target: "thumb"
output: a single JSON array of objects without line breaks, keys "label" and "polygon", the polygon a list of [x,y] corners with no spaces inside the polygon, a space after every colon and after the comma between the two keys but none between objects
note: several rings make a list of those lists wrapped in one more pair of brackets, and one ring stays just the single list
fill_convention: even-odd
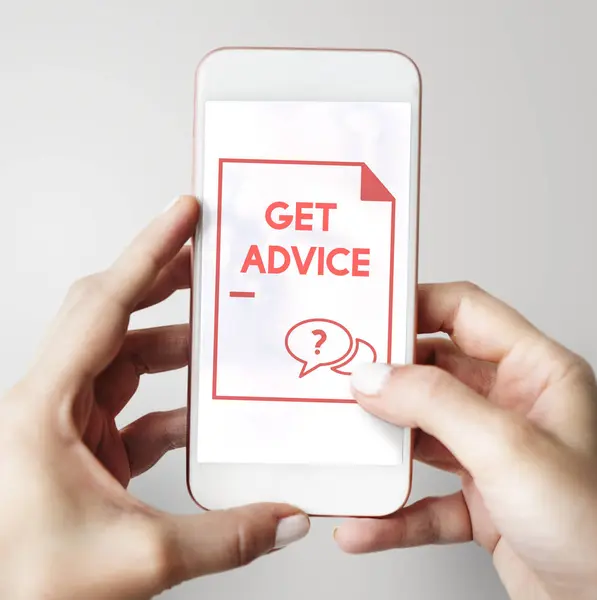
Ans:
[{"label": "thumb", "polygon": [[486,476],[494,476],[500,471],[509,469],[527,453],[521,451],[537,437],[535,427],[520,415],[506,411],[490,402],[446,372],[436,367],[413,365],[398,367],[377,363],[362,365],[353,372],[351,384],[355,398],[364,409],[386,421],[402,427],[419,428],[434,437],[446,446],[466,470],[477,479]]},{"label": "thumb", "polygon": [[195,516],[184,516],[164,515],[162,524],[165,537],[166,570],[161,588],[168,588],[190,579],[243,566],[275,549],[281,548],[306,536],[310,527],[309,517],[292,506],[281,504],[267,504],[263,503],[226,510],[209,512]]}]

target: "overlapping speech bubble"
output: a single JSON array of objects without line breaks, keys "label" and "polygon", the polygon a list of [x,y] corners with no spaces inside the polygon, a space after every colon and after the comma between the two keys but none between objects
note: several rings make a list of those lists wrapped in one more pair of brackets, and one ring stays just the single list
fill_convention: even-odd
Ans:
[{"label": "overlapping speech bubble", "polygon": [[315,318],[301,321],[292,326],[286,334],[285,345],[287,352],[302,365],[299,378],[303,377],[322,367],[328,367],[335,372],[341,375],[350,375],[350,370],[345,368],[359,353],[362,348],[369,349],[370,361],[375,362],[377,357],[376,352],[372,345],[364,340],[354,337],[346,327],[339,323],[329,319]]}]

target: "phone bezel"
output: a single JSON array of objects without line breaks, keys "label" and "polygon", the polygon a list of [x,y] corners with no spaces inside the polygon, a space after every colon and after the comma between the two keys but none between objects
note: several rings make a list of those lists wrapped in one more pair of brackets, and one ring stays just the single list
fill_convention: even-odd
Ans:
[{"label": "phone bezel", "polygon": [[[416,335],[416,297],[418,250],[418,224],[421,111],[421,80],[418,68],[411,59],[401,53],[389,50],[356,50],[301,48],[220,48],[209,53],[198,66],[195,83],[195,116],[193,141],[193,191],[201,199],[203,126],[201,115],[204,104],[208,100],[283,101],[393,101],[410,102],[412,112],[410,194],[408,211],[410,216],[408,270],[409,277],[407,360],[413,361]],[[331,516],[383,516],[394,512],[406,503],[410,492],[412,475],[412,431],[405,429],[402,465],[395,466],[345,466],[266,464],[218,464],[198,462],[196,431],[198,378],[193,359],[200,326],[200,289],[194,286],[191,295],[191,358],[189,370],[187,469],[188,490],[195,502],[204,509],[220,509],[261,501],[291,502],[312,515]],[[193,253],[196,257],[201,244],[201,222],[193,241]],[[200,282],[201,260],[193,260],[193,281]]]}]

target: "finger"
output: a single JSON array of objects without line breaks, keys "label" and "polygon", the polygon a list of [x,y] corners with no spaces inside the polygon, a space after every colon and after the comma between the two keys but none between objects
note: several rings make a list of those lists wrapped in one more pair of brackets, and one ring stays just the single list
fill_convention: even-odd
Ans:
[{"label": "finger", "polygon": [[[596,384],[593,370],[583,359],[541,333],[514,310],[471,284],[436,284],[419,286],[419,324],[422,333],[441,331],[448,333],[454,342],[463,352],[471,357],[500,363],[500,369],[485,383],[481,382],[482,388],[491,387],[487,398],[497,406],[525,416],[578,450],[591,453],[595,450],[594,433],[597,422],[595,407]],[[559,400],[565,396],[575,400],[564,403]],[[455,373],[460,380],[466,379]],[[483,393],[475,384],[474,388]]]},{"label": "finger", "polygon": [[121,430],[121,438],[127,452],[130,468],[131,477],[137,476],[145,472],[155,465],[168,451],[186,447],[187,419],[187,407],[170,411],[150,413],[133,422]]},{"label": "finger", "polygon": [[[443,338],[422,338],[417,341],[416,363],[435,366],[451,374],[463,383],[478,393],[486,397],[493,387],[496,378],[497,366],[493,363],[482,361],[468,357],[450,340]],[[448,449],[439,441],[423,431],[416,431],[413,457],[420,462],[442,470],[462,475],[463,468]]]},{"label": "finger", "polygon": [[[468,357],[450,340],[443,338],[422,338],[417,340],[417,363],[435,366],[451,374],[463,383],[483,396],[487,396],[491,390],[495,381],[497,370],[497,366],[493,363],[482,361]],[[413,457],[418,461],[438,469],[458,474],[463,473],[463,467],[443,444],[433,437],[423,431],[416,431]]]},{"label": "finger", "polygon": [[113,417],[117,416],[137,390],[141,374],[156,373],[182,368],[188,365],[189,355],[189,326],[184,324],[129,331],[118,355],[108,368],[97,377],[94,388],[97,402]]},{"label": "finger", "polygon": [[281,548],[302,538],[308,533],[310,525],[308,517],[293,507],[281,504],[257,504],[229,510],[209,512],[198,516],[165,516],[161,524],[166,545],[167,568],[161,583],[162,589],[196,577],[232,569],[245,565],[274,549]]},{"label": "finger", "polygon": [[177,325],[165,326],[131,331],[127,334],[119,356],[133,364],[138,374],[157,373],[181,368],[187,366],[189,358],[189,327],[186,323]]},{"label": "finger", "polygon": [[72,397],[80,387],[101,372],[116,355],[126,331],[131,310],[139,303],[163,268],[174,258],[194,231],[198,218],[199,210],[197,200],[185,195],[172,208],[153,221],[132,243],[110,269],[102,273],[84,279],[74,285],[53,326],[39,358],[33,369],[37,385],[51,391],[58,387],[61,396]]},{"label": "finger", "polygon": [[463,353],[452,341],[444,338],[422,338],[417,340],[416,355],[416,363],[426,365],[433,365],[451,374],[463,383],[485,397],[489,394],[495,382],[497,371],[497,364],[472,358]]},{"label": "finger", "polygon": [[176,291],[189,288],[191,279],[191,246],[185,245],[179,252],[172,261],[163,268],[147,293],[136,306],[134,310],[139,310],[159,303],[166,299]]},{"label": "finger", "polygon": [[461,491],[448,496],[436,498],[425,498],[403,509],[390,517],[379,519],[352,519],[345,522],[335,530],[334,539],[345,552],[357,554],[382,551],[394,548],[404,548],[435,544],[448,544],[469,542],[472,538],[472,529],[469,513]]},{"label": "finger", "polygon": [[543,337],[541,333],[521,315],[509,306],[470,283],[448,283],[446,284],[423,284],[418,287],[418,321],[419,333],[446,332],[464,353],[474,358],[498,363],[518,342],[527,338]]},{"label": "finger", "polygon": [[451,452],[437,439],[423,431],[417,430],[415,436],[415,440],[413,452],[413,458],[422,463],[437,469],[456,474],[461,475],[466,471]]},{"label": "finger", "polygon": [[115,299],[130,311],[148,291],[161,271],[178,253],[193,233],[199,216],[199,204],[193,196],[182,196],[172,208],[155,220],[133,240],[109,270],[108,275],[114,291]]},{"label": "finger", "polygon": [[396,368],[380,364],[362,365],[352,376],[352,386],[355,398],[364,409],[386,421],[405,427],[418,428],[440,441],[451,452],[461,465],[475,477],[484,478],[510,469],[523,445],[531,443],[533,438],[532,426],[522,416],[508,412],[494,405],[449,374],[435,367],[414,365]]}]

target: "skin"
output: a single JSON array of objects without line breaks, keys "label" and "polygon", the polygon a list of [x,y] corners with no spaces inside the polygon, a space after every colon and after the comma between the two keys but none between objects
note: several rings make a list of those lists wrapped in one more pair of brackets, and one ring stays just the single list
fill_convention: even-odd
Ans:
[{"label": "skin", "polygon": [[[154,465],[166,451],[184,445],[186,418],[183,410],[149,414],[119,431],[114,420],[135,392],[141,375],[184,367],[188,363],[187,325],[128,331],[130,313],[154,304],[189,284],[189,253],[184,244],[195,230],[199,209],[195,198],[185,197],[152,222],[109,269],[74,284],[28,372],[0,402],[0,532],[0,596],[17,600],[34,598],[145,599],[190,578],[241,566],[273,550],[279,522],[302,513],[290,505],[263,504],[191,516],[169,515],[144,504],[125,491],[130,479]],[[384,420],[416,429],[415,458],[460,476],[463,491],[446,497],[423,499],[384,519],[347,520],[335,533],[336,542],[346,552],[359,553],[436,543],[448,544],[474,540],[492,554],[497,571],[512,599],[586,600],[597,597],[597,386],[592,369],[585,361],[541,333],[514,310],[471,284],[420,285],[418,322],[420,333],[446,333],[450,338],[423,339],[418,346],[418,365],[388,368],[388,377],[378,395],[354,394],[361,407]]]},{"label": "skin", "polygon": [[273,549],[279,522],[286,517],[301,514],[298,509],[287,505],[263,504],[190,516],[169,515],[144,504],[125,491],[130,478],[147,470],[167,451],[185,444],[186,418],[184,409],[147,415],[119,431],[114,420],[137,389],[141,375],[185,367],[188,360],[188,326],[174,326],[128,332],[130,313],[161,301],[176,290],[189,286],[190,266],[189,249],[183,246],[195,230],[200,207],[193,197],[184,197],[147,227],[108,270],[75,282],[29,370],[0,403],[0,479],[3,483],[0,500],[0,597],[16,600],[36,598],[147,599],[187,579],[244,565]]},{"label": "skin", "polygon": [[347,520],[334,534],[338,545],[350,554],[433,544],[448,544],[475,541],[491,554],[497,571],[511,599],[585,600],[597,598],[597,392],[593,369],[582,359],[543,334],[513,309],[471,284],[420,285],[418,319],[420,333],[445,333],[449,338],[425,338],[418,343],[418,365],[392,368],[378,395],[365,395],[353,390],[361,407],[386,421],[416,429],[415,458],[427,464],[459,475],[463,490],[447,497],[425,498],[384,519]]}]

